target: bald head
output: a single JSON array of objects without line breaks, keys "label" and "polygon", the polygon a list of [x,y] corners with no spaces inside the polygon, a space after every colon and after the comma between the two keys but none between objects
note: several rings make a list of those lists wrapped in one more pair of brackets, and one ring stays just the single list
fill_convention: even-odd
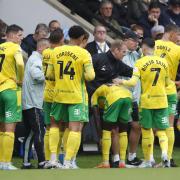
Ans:
[{"label": "bald head", "polygon": [[50,47],[50,44],[48,39],[44,38],[43,38],[37,41],[37,51],[40,53],[42,53],[42,51]]}]

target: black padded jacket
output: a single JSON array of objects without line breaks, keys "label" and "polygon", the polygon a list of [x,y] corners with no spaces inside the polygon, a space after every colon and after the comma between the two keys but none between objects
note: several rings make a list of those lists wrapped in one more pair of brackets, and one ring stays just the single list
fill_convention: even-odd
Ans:
[{"label": "black padded jacket", "polygon": [[94,55],[92,58],[94,68],[95,72],[95,79],[92,81],[87,83],[87,88],[89,96],[90,97],[91,97],[95,90],[100,86],[105,83],[109,83],[113,81],[111,80],[119,76],[131,77],[133,72],[133,69],[124,63],[120,60],[115,59],[115,58],[111,52],[110,49],[107,53],[103,53]]}]

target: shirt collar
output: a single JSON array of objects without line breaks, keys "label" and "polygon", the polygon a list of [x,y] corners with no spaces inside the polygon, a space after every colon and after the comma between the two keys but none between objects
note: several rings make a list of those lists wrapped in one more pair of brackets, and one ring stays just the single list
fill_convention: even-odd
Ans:
[{"label": "shirt collar", "polygon": [[37,56],[42,59],[42,54],[41,54],[37,51],[33,51],[32,54],[36,56]]},{"label": "shirt collar", "polygon": [[106,44],[106,42],[102,42],[102,43],[96,41],[96,43],[99,45],[97,46],[104,45]]},{"label": "shirt collar", "polygon": [[112,61],[117,61],[117,60],[113,55],[110,50],[106,53],[107,55],[109,60]]}]

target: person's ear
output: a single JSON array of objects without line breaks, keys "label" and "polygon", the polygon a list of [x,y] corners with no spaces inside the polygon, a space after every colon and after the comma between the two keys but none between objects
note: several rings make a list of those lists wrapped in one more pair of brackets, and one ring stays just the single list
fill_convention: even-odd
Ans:
[{"label": "person's ear", "polygon": [[79,41],[82,42],[83,42],[84,38],[84,35],[83,35],[79,37]]}]

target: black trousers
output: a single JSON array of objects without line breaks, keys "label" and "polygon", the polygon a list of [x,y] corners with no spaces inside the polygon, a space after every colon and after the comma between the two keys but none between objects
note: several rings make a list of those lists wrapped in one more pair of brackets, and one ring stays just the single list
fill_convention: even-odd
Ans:
[{"label": "black trousers", "polygon": [[23,119],[24,125],[26,129],[25,137],[23,145],[24,149],[24,154],[23,163],[30,163],[30,154],[32,146],[33,141],[34,143],[34,147],[36,151],[38,160],[39,163],[45,161],[44,148],[44,137],[45,131],[43,118],[42,114],[42,110],[41,110],[37,108],[30,108],[32,109],[24,110],[23,111]]}]

